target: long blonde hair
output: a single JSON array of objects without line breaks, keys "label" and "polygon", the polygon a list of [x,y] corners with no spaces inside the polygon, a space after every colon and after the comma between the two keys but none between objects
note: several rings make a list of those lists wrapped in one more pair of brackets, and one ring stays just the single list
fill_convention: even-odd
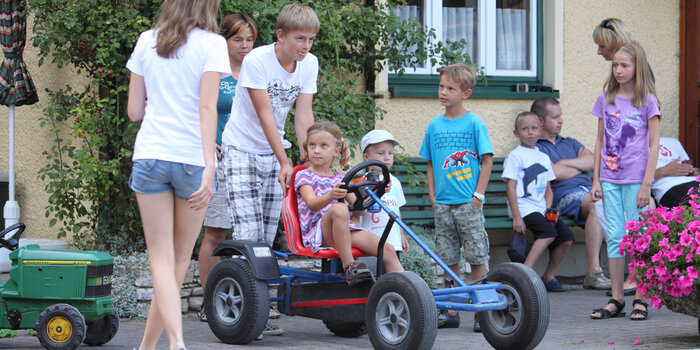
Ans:
[{"label": "long blonde hair", "polygon": [[218,28],[216,17],[219,8],[220,0],[165,0],[161,7],[159,16],[155,27],[157,31],[156,51],[158,55],[164,58],[172,58],[176,50],[186,43],[188,39],[189,32],[196,27],[200,28],[206,31],[216,33]]},{"label": "long blonde hair", "polygon": [[[640,108],[647,104],[646,98],[651,92],[657,100],[659,107],[661,104],[656,95],[655,88],[648,62],[643,48],[636,41],[632,41],[623,45],[616,50],[613,56],[619,53],[624,53],[631,59],[635,66],[635,76],[634,93],[632,99],[632,106]],[[611,104],[615,104],[615,97],[620,88],[620,85],[615,78],[614,73],[611,67],[611,73],[604,86],[606,99],[606,103]]]},{"label": "long blonde hair", "polygon": [[605,48],[611,53],[615,52],[621,46],[631,41],[631,33],[623,21],[617,18],[605,18],[594,30],[593,35],[593,39],[596,44]]},{"label": "long blonde hair", "polygon": [[334,137],[336,145],[341,148],[339,155],[339,163],[344,166],[348,165],[350,153],[349,150],[350,146],[349,141],[343,138],[341,130],[335,123],[328,121],[321,121],[313,124],[307,131],[307,136],[303,143],[303,147],[302,161],[309,161],[308,150],[307,151],[309,137],[317,133],[326,132]]}]

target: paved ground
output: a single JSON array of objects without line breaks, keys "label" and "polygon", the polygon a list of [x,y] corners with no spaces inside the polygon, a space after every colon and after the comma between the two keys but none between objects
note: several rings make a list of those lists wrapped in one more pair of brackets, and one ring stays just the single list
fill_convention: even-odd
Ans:
[{"label": "paved ground", "polygon": [[[624,318],[601,320],[591,320],[588,315],[591,309],[601,307],[608,299],[602,291],[585,290],[575,284],[570,292],[550,294],[551,313],[548,331],[537,349],[685,349],[700,348],[700,337],[698,333],[698,319],[664,309],[652,309],[648,321],[637,322]],[[282,317],[278,322],[287,332],[282,336],[269,336],[244,346],[234,346],[221,343],[210,331],[207,325],[193,318],[187,318],[184,323],[185,338],[190,349],[267,349],[271,350],[290,349],[368,349],[372,347],[367,336],[351,339],[336,337],[326,330],[321,321],[298,317]],[[434,349],[490,349],[482,335],[471,332],[473,314],[461,312],[462,321],[461,328],[439,330]],[[117,336],[105,346],[87,349],[131,349],[138,346],[145,322],[123,320]],[[36,338],[20,332],[20,336],[10,339],[0,339],[0,349],[43,349]],[[630,314],[632,297],[627,297],[626,311]],[[631,346],[638,336],[642,345]],[[167,349],[165,342],[162,338],[160,349]]]}]

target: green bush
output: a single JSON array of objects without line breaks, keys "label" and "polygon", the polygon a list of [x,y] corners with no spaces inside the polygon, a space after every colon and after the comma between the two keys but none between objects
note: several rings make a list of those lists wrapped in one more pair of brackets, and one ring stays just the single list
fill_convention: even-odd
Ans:
[{"label": "green bush", "polygon": [[[407,253],[401,253],[400,261],[405,270],[415,272],[421,276],[431,288],[435,288],[436,272],[432,262],[433,262],[432,258],[425,253],[424,250],[419,247],[418,244],[407,236],[409,242],[410,248]],[[434,234],[433,230],[427,227],[419,225],[411,228],[418,236],[430,249],[434,251]]]}]

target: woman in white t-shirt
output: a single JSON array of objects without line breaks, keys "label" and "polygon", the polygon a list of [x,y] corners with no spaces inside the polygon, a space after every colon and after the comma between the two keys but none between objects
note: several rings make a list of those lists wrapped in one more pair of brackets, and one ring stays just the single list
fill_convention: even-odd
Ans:
[{"label": "woman in white t-shirt", "polygon": [[135,143],[132,174],[128,183],[136,195],[141,216],[153,280],[154,293],[140,349],[154,349],[163,330],[167,333],[170,349],[185,349],[180,308],[180,289],[184,279],[196,239],[200,231],[208,203],[212,195],[215,172],[215,138],[217,117],[216,106],[220,78],[231,74],[225,39],[217,34],[216,16],[220,0],[167,0],[162,5],[160,15],[154,29],[142,33],[126,66],[131,72],[127,111],[131,121],[142,121]]}]

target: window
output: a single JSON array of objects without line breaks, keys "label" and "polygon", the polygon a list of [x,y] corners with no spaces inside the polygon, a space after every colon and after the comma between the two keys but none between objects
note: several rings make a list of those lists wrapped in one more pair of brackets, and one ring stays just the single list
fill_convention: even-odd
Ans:
[{"label": "window", "polygon": [[[496,92],[497,96],[482,96],[486,97],[501,97],[515,93],[517,83],[526,83],[530,85],[530,90],[540,91],[535,86],[542,85],[542,40],[537,40],[541,34],[542,0],[410,0],[404,5],[394,11],[401,19],[416,18],[423,26],[434,29],[437,37],[444,41],[457,41],[463,38],[467,43],[467,50],[476,66],[483,67],[492,95]],[[407,69],[403,76],[390,74],[389,84],[394,96],[435,96],[437,90],[432,90],[432,86],[437,86],[437,67],[430,67],[429,62],[424,62],[418,69]],[[533,98],[531,93],[522,94],[516,97]],[[401,83],[411,84],[413,88]],[[432,85],[429,89],[426,84]],[[478,95],[486,93],[482,91]]]}]

